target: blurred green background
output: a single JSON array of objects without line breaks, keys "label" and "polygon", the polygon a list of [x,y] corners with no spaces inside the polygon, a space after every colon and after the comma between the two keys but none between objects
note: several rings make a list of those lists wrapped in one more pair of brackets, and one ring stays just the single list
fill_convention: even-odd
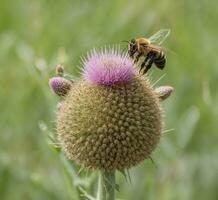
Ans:
[{"label": "blurred green background", "polygon": [[164,44],[167,49],[167,65],[164,72],[154,68],[151,77],[154,82],[163,74],[167,74],[156,85],[170,85],[175,88],[175,92],[163,105],[165,112],[165,129],[171,131],[163,134],[160,145],[154,153],[153,158],[157,167],[149,160],[130,170],[132,183],[128,183],[122,175],[118,173],[118,180],[120,187],[120,192],[116,194],[119,199],[132,200],[203,200],[207,199],[214,200],[218,199],[218,101],[217,85],[218,81],[218,31],[217,22],[218,4],[216,0],[187,0],[179,1],[167,0],[163,1],[151,0],[126,1],[114,0],[107,1],[99,0],[64,0],[60,1],[44,0],[0,0],[0,7],[0,200],[7,200],[77,200],[79,191],[74,185],[80,184],[89,193],[95,196],[96,175],[89,172],[82,172],[80,180],[72,170],[78,170],[79,166],[71,165],[75,168],[70,168],[64,157],[48,145],[47,134],[55,131],[55,106],[59,99],[51,93],[47,84],[49,77],[54,76],[55,65],[62,62],[69,73],[78,75],[82,56],[91,48],[120,43],[120,41],[143,36],[149,36],[162,28],[170,28],[172,32]]}]

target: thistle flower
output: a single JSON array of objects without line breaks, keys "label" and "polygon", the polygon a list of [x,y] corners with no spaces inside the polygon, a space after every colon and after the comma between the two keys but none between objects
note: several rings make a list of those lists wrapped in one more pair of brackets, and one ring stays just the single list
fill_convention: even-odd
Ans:
[{"label": "thistle flower", "polygon": [[105,170],[109,171],[118,169],[121,170],[129,168],[136,165],[145,159],[150,157],[152,152],[156,147],[159,141],[162,128],[162,116],[158,98],[155,92],[151,86],[147,77],[143,78],[137,75],[133,67],[133,62],[125,55],[120,54],[115,50],[100,52],[92,51],[84,62],[82,77],[71,86],[60,106],[58,110],[57,119],[57,134],[63,148],[69,158],[88,168]]}]

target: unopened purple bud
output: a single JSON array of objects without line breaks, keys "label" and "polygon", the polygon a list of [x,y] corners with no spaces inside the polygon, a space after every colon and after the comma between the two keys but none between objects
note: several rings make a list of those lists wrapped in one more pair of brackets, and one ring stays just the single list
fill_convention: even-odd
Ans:
[{"label": "unopened purple bud", "polygon": [[155,89],[155,93],[157,94],[159,99],[162,101],[166,99],[170,96],[174,89],[172,88],[174,87],[168,86],[162,86],[160,87],[159,87]]},{"label": "unopened purple bud", "polygon": [[64,72],[64,68],[60,63],[58,66],[57,64],[56,71],[56,75],[59,76],[63,76]]},{"label": "unopened purple bud", "polygon": [[52,91],[56,94],[60,96],[65,96],[68,92],[70,89],[72,85],[72,83],[68,80],[62,77],[54,77],[49,80],[49,85]]}]

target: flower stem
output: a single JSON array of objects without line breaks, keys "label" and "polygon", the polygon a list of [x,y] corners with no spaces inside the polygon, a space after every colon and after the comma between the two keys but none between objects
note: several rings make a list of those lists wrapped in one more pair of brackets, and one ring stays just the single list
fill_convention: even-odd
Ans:
[{"label": "flower stem", "polygon": [[115,171],[100,171],[99,175],[98,190],[97,196],[97,200],[115,200],[115,189],[116,185],[115,180]]}]

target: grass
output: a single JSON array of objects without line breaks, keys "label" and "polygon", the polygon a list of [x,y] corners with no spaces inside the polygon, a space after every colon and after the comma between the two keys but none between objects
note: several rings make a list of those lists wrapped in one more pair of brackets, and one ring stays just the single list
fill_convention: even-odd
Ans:
[{"label": "grass", "polygon": [[[128,184],[122,176],[118,176],[120,188],[119,198],[123,199],[178,200],[209,199],[214,200],[218,198],[217,122],[218,114],[218,101],[217,85],[218,63],[217,55],[218,45],[217,35],[218,31],[215,21],[218,10],[218,5],[215,0],[183,1],[145,1],[141,0],[133,1],[116,0],[106,1],[76,1],[26,0],[2,0],[0,8],[0,123],[0,195],[2,200],[29,199],[33,200],[78,199],[78,190],[74,187],[68,170],[61,160],[60,155],[49,146],[46,140],[46,132],[55,132],[55,108],[58,98],[51,94],[47,84],[49,77],[53,76],[55,65],[62,62],[69,73],[79,76],[80,57],[93,47],[116,44],[123,40],[143,36],[148,36],[162,28],[170,28],[173,32],[163,45],[168,49],[167,56],[166,76],[157,85],[172,85],[175,89],[175,93],[163,105],[165,112],[165,129],[175,129],[164,135],[158,148],[153,155],[157,168],[148,160],[139,166],[130,170],[132,183]],[[85,184],[85,189],[94,195],[95,186],[93,182],[97,176],[82,171],[81,175]],[[156,80],[164,73],[153,68],[152,79]]]}]

